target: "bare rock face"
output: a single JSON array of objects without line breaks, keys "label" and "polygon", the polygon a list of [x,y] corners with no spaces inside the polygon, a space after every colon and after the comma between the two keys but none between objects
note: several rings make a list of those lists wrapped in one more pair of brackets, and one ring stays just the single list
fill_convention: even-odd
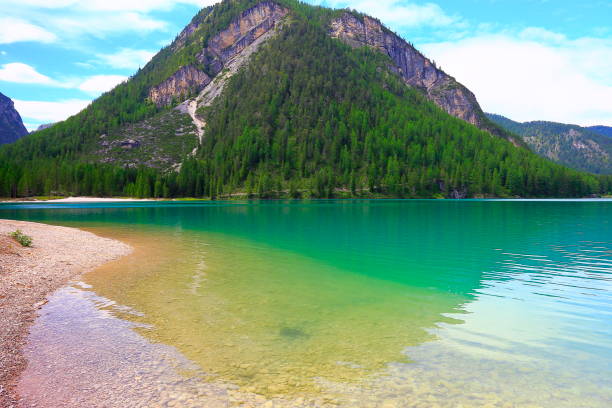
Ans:
[{"label": "bare rock face", "polygon": [[201,91],[212,79],[204,72],[191,65],[181,67],[181,68],[166,80],[157,86],[152,88],[149,93],[149,99],[159,107],[168,105],[172,102],[174,98],[186,98],[192,93]]},{"label": "bare rock face", "polygon": [[29,133],[23,124],[21,117],[14,107],[14,103],[11,99],[0,93],[0,145],[14,142]]},{"label": "bare rock face", "polygon": [[130,139],[120,142],[120,147],[124,149],[134,149],[140,147],[140,142],[132,139]]},{"label": "bare rock face", "polygon": [[222,70],[227,63],[251,44],[260,37],[273,29],[287,14],[289,10],[271,1],[264,1],[243,12],[240,17],[231,22],[228,28],[222,31],[210,40],[207,47],[198,56],[198,60],[209,67],[210,72],[215,75]]},{"label": "bare rock face", "polygon": [[460,84],[456,80],[439,69],[429,60],[408,43],[382,26],[377,20],[364,16],[363,20],[347,12],[331,22],[330,36],[338,38],[355,47],[370,46],[388,55],[394,63],[393,69],[402,77],[407,84],[422,91],[434,102],[450,114],[474,125],[481,126],[483,114],[473,93]]},{"label": "bare rock face", "polygon": [[[229,62],[239,55],[248,47],[265,34],[272,31],[289,10],[271,1],[264,1],[245,11],[237,18],[231,22],[228,28],[222,31],[210,39],[207,46],[197,56],[198,61],[204,66],[213,77],[223,70]],[[169,105],[176,98],[185,98],[191,94],[202,91],[211,81],[211,77],[194,66],[186,66],[181,68],[169,78],[157,86],[152,88],[149,93],[149,99],[159,106]],[[194,34],[199,26],[195,21],[181,33],[177,44],[184,44],[188,37]]]}]

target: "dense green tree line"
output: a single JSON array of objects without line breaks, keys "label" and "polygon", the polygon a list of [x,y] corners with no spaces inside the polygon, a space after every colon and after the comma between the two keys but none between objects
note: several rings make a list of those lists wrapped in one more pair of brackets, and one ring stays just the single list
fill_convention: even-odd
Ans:
[{"label": "dense green tree line", "polygon": [[20,166],[0,165],[0,197],[14,197],[69,195],[102,196],[123,196],[144,198],[203,197],[212,193],[214,198],[217,191],[211,191],[209,182],[204,182],[205,176],[194,160],[186,161],[181,171],[164,174],[156,170],[148,168],[124,168],[103,164],[90,164],[71,161],[55,161],[35,161],[27,170]]},{"label": "dense green tree line", "polygon": [[387,57],[370,49],[354,49],[328,36],[326,22],[334,12],[288,0],[279,1],[295,10],[281,32],[255,55],[247,67],[234,76],[213,106],[201,112],[208,124],[204,141],[196,156],[185,160],[179,171],[162,172],[146,168],[122,168],[108,164],[91,163],[88,155],[95,148],[99,135],[123,124],[136,122],[157,112],[157,108],[146,101],[148,89],[166,78],[180,66],[189,63],[210,37],[228,24],[236,15],[258,2],[254,0],[228,1],[202,11],[196,18],[206,22],[179,52],[168,46],[129,81],[99,98],[87,109],[71,119],[0,149],[0,196],[18,196],[64,194],[152,197],[227,197],[235,193],[258,197],[357,197],[380,196],[405,197],[466,196],[576,197],[612,191],[611,177],[599,177],[562,167],[446,114],[417,91],[407,87],[389,70]]}]

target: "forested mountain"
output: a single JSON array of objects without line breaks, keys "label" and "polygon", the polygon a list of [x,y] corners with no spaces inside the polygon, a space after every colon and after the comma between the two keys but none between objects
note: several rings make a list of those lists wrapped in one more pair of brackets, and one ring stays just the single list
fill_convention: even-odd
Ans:
[{"label": "forested mountain", "polygon": [[0,93],[0,145],[14,142],[29,133],[28,132],[23,123],[21,117],[14,107],[14,103],[11,99]]},{"label": "forested mountain", "polygon": [[123,195],[166,197],[190,196],[199,197],[366,197],[581,196],[610,192],[610,180],[572,170],[541,158],[524,147],[521,139],[490,121],[482,112],[473,94],[375,19],[350,11],[315,7],[292,0],[226,0],[200,11],[170,46],[161,50],[148,64],[127,81],[94,101],[88,108],[73,117],[0,149],[0,196],[47,194]]},{"label": "forested mountain", "polygon": [[[600,133],[605,127],[599,127],[587,128],[576,125],[542,121],[535,121],[522,123],[513,121],[500,115],[488,114],[489,118],[511,132],[522,136],[524,141],[537,153],[558,163],[580,170],[601,174],[612,174],[612,138]],[[600,128],[599,133],[594,128]]]},{"label": "forested mountain", "polygon": [[593,132],[605,136],[612,137],[612,127],[608,126],[591,126],[586,128]]}]

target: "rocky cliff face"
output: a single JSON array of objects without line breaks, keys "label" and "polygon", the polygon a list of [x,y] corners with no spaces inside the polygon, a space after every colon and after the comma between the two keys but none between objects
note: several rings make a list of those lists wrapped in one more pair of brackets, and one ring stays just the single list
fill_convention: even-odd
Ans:
[{"label": "rocky cliff face", "polygon": [[158,86],[152,88],[149,93],[149,99],[159,107],[168,105],[176,98],[186,99],[192,93],[201,91],[212,79],[206,73],[191,65],[181,67],[181,68]]},{"label": "rocky cliff face", "polygon": [[[283,17],[287,15],[289,10],[271,1],[264,1],[245,11],[237,18],[230,23],[229,27],[219,33],[210,39],[206,47],[196,57],[199,63],[206,68],[209,74],[214,77],[225,68],[234,59],[258,39],[273,30]],[[159,106],[164,106],[170,104],[174,98],[185,98],[191,93],[204,89],[211,81],[211,77],[194,66],[187,66],[180,69],[164,82],[150,90],[149,99]],[[198,23],[192,23],[179,35],[179,42],[184,43],[186,39],[196,31]]]},{"label": "rocky cliff face", "polygon": [[382,26],[378,21],[366,16],[361,19],[348,12],[332,21],[330,31],[332,37],[338,38],[355,47],[370,46],[388,55],[394,63],[393,69],[402,77],[407,84],[421,90],[434,102],[450,114],[480,127],[484,125],[482,111],[471,91],[460,84],[453,78],[437,68],[433,63],[405,41]]},{"label": "rocky cliff face", "polygon": [[1,93],[0,94],[0,144],[4,144],[11,143],[28,134],[28,132],[23,123],[19,113],[15,110],[13,101]]},{"label": "rocky cliff face", "polygon": [[209,67],[209,71],[215,75],[223,69],[227,62],[239,54],[247,47],[260,37],[274,28],[288,12],[287,9],[273,2],[265,1],[242,13],[240,17],[232,22],[228,28],[222,31],[210,40],[207,47],[198,56],[198,60],[205,65]]}]

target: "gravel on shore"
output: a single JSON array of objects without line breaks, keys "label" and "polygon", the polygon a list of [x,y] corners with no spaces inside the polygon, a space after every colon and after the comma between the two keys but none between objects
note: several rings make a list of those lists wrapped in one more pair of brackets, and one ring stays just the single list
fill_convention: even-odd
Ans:
[{"label": "gravel on shore", "polygon": [[52,199],[47,199],[49,200],[32,198],[30,199],[10,199],[0,200],[0,203],[12,203],[16,204],[23,203],[98,203],[121,202],[139,202],[160,201],[158,200],[149,199],[127,198],[115,198],[93,197],[66,197],[68,198]]},{"label": "gravel on shore", "polygon": [[[46,297],[72,279],[105,263],[131,253],[131,247],[118,241],[100,237],[92,233],[77,229],[29,222],[0,219],[0,407],[14,407],[18,398],[14,390],[15,383],[27,363],[22,354],[30,326],[36,317],[37,311],[45,302]],[[9,234],[18,229],[34,239],[31,247],[23,247],[11,238]]]}]

